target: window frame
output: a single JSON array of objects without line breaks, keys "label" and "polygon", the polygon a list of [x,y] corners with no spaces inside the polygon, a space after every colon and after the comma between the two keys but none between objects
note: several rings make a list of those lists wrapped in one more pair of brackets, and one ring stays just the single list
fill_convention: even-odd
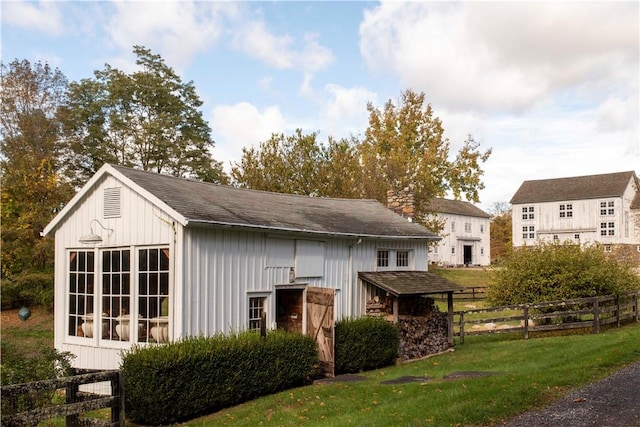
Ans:
[{"label": "window frame", "polygon": [[[266,310],[268,302],[269,293],[262,293],[252,292],[247,294],[247,322],[246,326],[248,331],[260,331],[260,322],[262,317],[262,313],[269,312]],[[251,303],[255,301],[256,302],[261,302],[260,307],[253,307]],[[252,311],[258,310],[259,317],[252,317]],[[258,327],[252,327],[252,322],[256,323]]]},{"label": "window frame", "polygon": [[[93,258],[93,313],[87,313],[86,307],[83,315],[72,313],[71,297],[73,292],[71,287],[72,267],[68,262],[66,266],[64,318],[66,327],[64,337],[65,343],[89,345],[105,348],[127,348],[134,344],[145,344],[155,342],[152,338],[152,328],[157,326],[156,334],[161,327],[167,328],[163,332],[169,341],[169,329],[171,325],[170,308],[173,295],[173,265],[171,245],[162,245],[102,247],[98,248],[67,248],[67,261],[73,253],[91,253]],[[148,317],[141,317],[140,296],[149,297],[149,294],[141,294],[140,285],[140,258],[142,251],[156,250],[163,268],[156,271],[165,277],[158,278],[158,289],[162,288],[162,293],[155,294],[158,314],[167,313],[166,319],[160,319],[160,316]],[[110,266],[105,268],[104,256],[118,253],[121,261],[124,252],[129,252],[128,271],[114,271]],[[122,280],[122,274],[129,274],[128,294],[121,291],[114,293],[111,285],[115,276]],[[92,322],[92,337],[78,335],[78,331],[84,329],[81,325],[86,322]],[[123,341],[115,328],[119,325],[128,326],[128,339]],[[96,334],[96,325],[100,325],[101,333]],[[137,322],[130,322],[129,318],[139,317]],[[113,311],[114,303],[118,303],[117,313]],[[111,315],[104,315],[108,309],[112,310]],[[121,303],[124,298],[128,298],[128,304]],[[166,260],[162,259],[161,253],[166,254]],[[124,313],[123,307],[127,308],[128,313]],[[83,318],[83,322],[78,321],[79,316]],[[76,334],[72,334],[72,327]],[[108,291],[105,286],[109,286]]]}]

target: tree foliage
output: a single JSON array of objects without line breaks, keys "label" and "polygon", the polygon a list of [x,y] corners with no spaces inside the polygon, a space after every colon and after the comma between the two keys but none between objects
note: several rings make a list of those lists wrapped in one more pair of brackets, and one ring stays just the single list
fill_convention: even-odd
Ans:
[{"label": "tree foliage", "polygon": [[317,133],[303,134],[302,129],[297,129],[293,135],[273,134],[270,139],[259,144],[258,148],[243,148],[242,160],[232,166],[231,176],[236,185],[251,189],[284,193],[316,196],[352,198],[361,196],[357,151],[346,139],[337,141],[330,138],[327,144],[320,144]]},{"label": "tree foliage", "polygon": [[495,203],[491,210],[492,218],[491,217],[490,234],[491,260],[493,262],[498,262],[509,254],[512,248],[512,211],[507,203]]},{"label": "tree foliage", "polygon": [[189,177],[212,182],[224,181],[221,164],[212,159],[211,153],[214,143],[211,137],[211,130],[199,109],[202,103],[195,90],[193,82],[183,83],[179,76],[164,61],[160,56],[143,47],[135,46],[136,62],[141,70],[128,74],[107,64],[104,69],[95,72],[95,78],[71,83],[66,124],[70,142],[69,159],[69,170],[76,184],[82,184],[106,162],[177,176]]},{"label": "tree foliage", "polygon": [[60,156],[64,148],[61,121],[61,107],[65,104],[68,84],[66,77],[60,71],[40,62],[33,64],[26,60],[16,60],[8,64],[2,64],[2,81],[0,92],[2,113],[0,117],[1,154],[0,163],[2,178],[1,201],[2,239],[2,273],[3,305],[40,302],[40,291],[52,288],[53,252],[52,239],[41,239],[40,234],[45,226],[71,196],[73,190],[61,178],[59,171],[61,167]]},{"label": "tree foliage", "polygon": [[488,159],[491,153],[490,149],[484,152],[479,152],[479,144],[470,135],[456,155],[454,159],[450,159],[450,142],[444,135],[444,129],[439,118],[435,117],[431,104],[425,104],[425,94],[407,90],[401,94],[400,105],[395,106],[390,99],[385,103],[384,110],[380,110],[369,103],[367,107],[369,112],[369,124],[359,148],[365,177],[367,195],[385,203],[387,190],[396,190],[404,188],[410,184],[414,186],[416,209],[418,219],[428,212],[427,206],[432,197],[443,197],[447,191],[451,191],[457,200],[462,194],[470,201],[478,201],[478,191],[485,187],[480,179],[483,173],[480,164]]},{"label": "tree foliage", "polygon": [[442,196],[450,190],[457,199],[463,195],[469,200],[478,201],[478,191],[483,188],[481,164],[488,159],[492,150],[480,151],[479,145],[470,134],[456,155],[451,157],[449,141],[445,137],[441,122],[434,114],[430,105],[425,105],[425,95],[408,90],[402,93],[400,106],[396,106],[389,100],[382,111],[368,103],[369,125],[363,138],[335,141],[331,137],[325,145],[318,142],[316,132],[305,136],[300,129],[292,136],[275,135],[255,148],[244,149],[241,161],[233,166],[231,176],[236,185],[255,189],[320,196],[375,199],[386,205],[388,190],[399,190],[413,184],[417,217],[423,222],[427,222],[428,203],[433,197]]},{"label": "tree foliage", "polygon": [[625,264],[607,256],[599,245],[581,246],[569,243],[564,244],[539,242],[537,245],[516,250],[496,269],[494,281],[488,291],[487,298],[494,305],[503,305],[533,303],[620,293],[640,288],[640,278],[632,269],[630,264]]}]

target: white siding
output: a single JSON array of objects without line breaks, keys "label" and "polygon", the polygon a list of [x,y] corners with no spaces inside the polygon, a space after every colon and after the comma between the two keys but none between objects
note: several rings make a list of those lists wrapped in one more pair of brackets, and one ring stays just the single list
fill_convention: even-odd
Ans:
[{"label": "white siding", "polygon": [[[434,262],[440,265],[464,265],[464,246],[471,246],[471,264],[485,266],[490,264],[490,218],[475,217],[452,214],[439,213],[436,217],[440,220],[444,220],[444,227],[441,233],[442,240],[437,243],[437,247],[432,247],[430,253],[430,261]],[[455,223],[455,227],[452,231],[452,223]]]},{"label": "white siding", "polygon": [[[67,336],[67,324],[68,302],[66,297],[67,287],[68,250],[72,249],[96,252],[96,260],[100,249],[112,247],[135,248],[142,245],[161,245],[169,247],[172,260],[175,252],[174,222],[168,215],[152,205],[145,199],[113,177],[107,176],[80,200],[65,221],[61,223],[55,234],[55,255],[56,259],[55,276],[55,327],[54,337],[55,347],[62,351],[69,351],[77,356],[73,361],[74,366],[79,368],[106,369],[118,368],[120,361],[120,351],[129,344],[115,341],[100,342],[100,347],[96,348],[99,338],[93,339]],[[121,187],[121,217],[104,218],[104,189]],[[90,224],[96,218],[109,231],[94,223],[93,232],[103,237],[103,242],[95,246],[87,246],[80,243],[79,238],[91,232]],[[100,285],[100,276],[96,274],[96,290]],[[172,288],[173,277],[170,277],[170,288]],[[96,296],[96,307],[100,306]],[[99,264],[97,260],[96,273]]]},{"label": "white siding", "polygon": [[[622,197],[617,197],[537,203],[519,204],[513,204],[513,221],[512,230],[514,247],[535,244],[537,240],[550,241],[556,240],[560,242],[570,241],[583,244],[599,243],[604,244],[640,244],[640,229],[633,222],[638,215],[631,212],[630,205],[635,194],[632,182],[630,182]],[[534,227],[535,239],[523,239],[523,228],[525,227]],[[572,216],[560,216],[560,206],[564,204],[565,208],[569,203],[572,208]],[[534,209],[534,219],[523,219],[523,211],[525,207]],[[602,236],[602,222],[607,224],[607,234]],[[601,214],[601,202],[606,204],[606,214]],[[611,223],[615,233],[611,236],[608,232]],[[609,211],[609,202],[613,203],[613,215]]]}]

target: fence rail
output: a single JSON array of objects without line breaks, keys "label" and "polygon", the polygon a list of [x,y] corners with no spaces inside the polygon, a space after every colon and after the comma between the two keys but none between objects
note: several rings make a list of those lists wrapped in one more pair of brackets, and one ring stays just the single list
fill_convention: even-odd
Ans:
[{"label": "fence rail", "polygon": [[[640,291],[634,291],[625,294],[604,296],[531,304],[516,305],[458,311],[453,314],[458,317],[457,325],[459,330],[453,334],[460,337],[460,343],[463,344],[465,336],[487,334],[521,332],[526,340],[529,336],[529,332],[560,330],[579,328],[591,328],[593,333],[599,333],[601,326],[614,324],[618,327],[627,320],[639,321],[639,309]],[[496,317],[470,319],[470,317],[483,313],[497,313],[504,314]]]},{"label": "fence rail", "polygon": [[[66,426],[96,425],[103,426],[124,426],[124,396],[122,385],[121,371],[105,371],[49,380],[45,380],[28,383],[2,386],[2,405],[1,426],[14,426],[35,425],[39,422],[52,418],[65,417]],[[80,385],[99,383],[110,382],[110,395],[103,395],[79,392]],[[104,408],[111,408],[111,415],[110,420],[91,420],[81,419],[80,414]],[[64,403],[55,403],[57,395],[64,396]]]}]

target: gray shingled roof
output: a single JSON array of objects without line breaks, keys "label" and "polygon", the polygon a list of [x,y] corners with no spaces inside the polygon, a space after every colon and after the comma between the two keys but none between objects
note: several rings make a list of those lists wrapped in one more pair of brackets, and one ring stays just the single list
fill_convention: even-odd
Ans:
[{"label": "gray shingled roof", "polygon": [[439,237],[418,224],[409,222],[374,200],[341,199],[301,196],[243,189],[184,179],[117,166],[112,167],[159,199],[185,218],[191,223],[204,223],[253,228],[320,234],[386,238],[398,237],[413,239],[439,239]]},{"label": "gray shingled roof", "polygon": [[473,217],[488,218],[492,216],[469,202],[440,198],[433,198],[428,205],[428,211],[436,213],[441,213],[454,214]]},{"label": "gray shingled roof", "polygon": [[358,277],[364,281],[387,291],[396,296],[419,295],[460,291],[465,288],[436,274],[426,271],[385,271],[383,272],[359,272]]},{"label": "gray shingled roof", "polygon": [[636,174],[632,171],[615,173],[563,178],[538,180],[524,181],[511,200],[510,204],[516,204],[573,200],[578,200],[613,197],[618,197],[622,195],[630,181]]}]

